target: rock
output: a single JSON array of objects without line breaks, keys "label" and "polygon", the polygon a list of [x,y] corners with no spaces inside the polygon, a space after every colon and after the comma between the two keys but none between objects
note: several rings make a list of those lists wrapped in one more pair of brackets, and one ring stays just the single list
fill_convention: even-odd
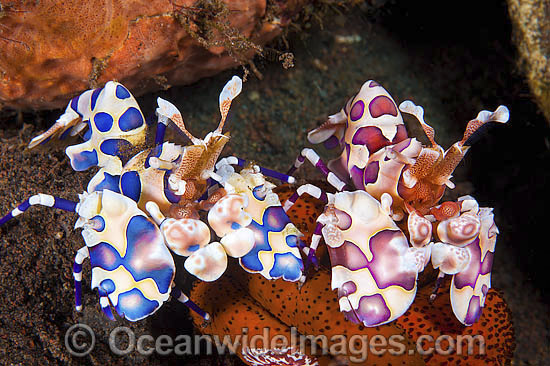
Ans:
[{"label": "rock", "polygon": [[69,99],[87,89],[98,87],[110,80],[118,80],[139,95],[175,84],[188,84],[244,63],[260,50],[262,45],[279,35],[285,23],[287,24],[293,11],[300,8],[300,1],[270,8],[271,14],[266,14],[266,0],[204,0],[200,1],[186,0],[175,2],[167,0],[121,0],[93,2],[45,0],[22,6],[13,2],[12,6],[4,4],[0,8],[0,107],[45,109],[64,107]]},{"label": "rock", "polygon": [[518,49],[520,66],[527,78],[531,90],[539,106],[550,123],[550,10],[550,4],[544,0],[508,0],[508,10],[513,26],[514,40]]}]

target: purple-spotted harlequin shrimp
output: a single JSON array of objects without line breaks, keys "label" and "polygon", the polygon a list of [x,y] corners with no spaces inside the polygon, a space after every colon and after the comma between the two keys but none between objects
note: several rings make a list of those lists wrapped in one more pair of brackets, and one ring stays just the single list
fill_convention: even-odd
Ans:
[{"label": "purple-spotted harlequin shrimp", "polygon": [[[380,202],[364,191],[328,193],[313,185],[308,184],[298,187],[298,195],[306,193],[327,203],[324,213],[317,220],[317,224],[309,248],[305,248],[309,261],[315,263],[315,251],[322,237],[327,245],[332,268],[332,288],[338,290],[340,308],[349,320],[371,327],[391,322],[403,314],[413,302],[417,288],[416,283],[418,272],[422,271],[430,258],[430,246],[409,247],[407,238],[390,216],[392,199],[389,194],[384,194]],[[284,206],[286,211],[293,205],[289,199]]]},{"label": "purple-spotted harlequin shrimp", "polygon": [[[325,212],[318,218],[310,247],[303,250],[308,254],[307,263],[317,264],[315,251],[322,237],[327,245],[333,271],[332,286],[337,289],[341,308],[349,319],[370,326],[378,325],[395,319],[406,311],[414,298],[416,289],[416,274],[424,269],[428,262],[441,270],[436,289],[445,274],[453,274],[451,298],[455,315],[463,324],[470,325],[478,319],[485,296],[490,286],[490,273],[497,231],[490,209],[479,209],[474,199],[466,198],[454,205],[447,203],[437,206],[446,187],[453,188],[451,174],[467,152],[471,138],[487,122],[506,123],[510,117],[506,106],[499,106],[494,112],[482,111],[468,123],[463,138],[446,151],[434,141],[435,131],[423,120],[424,110],[410,101],[405,101],[398,107],[387,91],[371,79],[364,84],[358,93],[348,101],[339,113],[329,116],[326,123],[307,134],[311,143],[324,143],[327,148],[341,148],[340,156],[325,165],[316,152],[308,148],[304,148],[287,174],[292,174],[307,160],[315,166],[336,190],[333,195],[309,184],[302,185],[283,205],[286,211],[305,193],[326,202]],[[413,114],[418,119],[432,146],[427,148],[415,139],[408,137],[400,112]],[[408,229],[408,239],[397,227],[393,220],[406,222]],[[362,236],[349,230],[354,226],[363,227]],[[345,204],[356,200],[364,203],[359,205]],[[375,225],[385,222],[380,228]]]},{"label": "purple-spotted harlequin shrimp", "polygon": [[[287,174],[293,174],[303,163],[307,159],[320,170],[330,184],[339,190],[348,190],[352,185],[356,189],[364,190],[377,199],[384,193],[389,193],[393,197],[392,214],[396,220],[401,220],[406,214],[405,202],[424,213],[441,199],[446,187],[454,188],[450,179],[454,170],[468,150],[470,137],[484,125],[489,122],[507,123],[509,116],[508,108],[500,106],[493,112],[481,111],[475,119],[469,122],[462,140],[456,143],[446,151],[436,143],[434,129],[423,121],[424,109],[407,100],[398,107],[386,90],[375,81],[370,80],[363,84],[358,94],[351,98],[340,112],[330,116],[323,125],[309,132],[308,139],[311,143],[323,143],[330,148],[340,147],[342,151],[339,158],[330,161],[327,166],[312,149],[304,148]],[[432,147],[424,147],[417,139],[408,137],[400,111],[416,116],[432,144]]]},{"label": "purple-spotted harlequin shrimp", "polygon": [[498,229],[495,224],[492,208],[480,208],[476,200],[469,196],[460,197],[457,202],[446,202],[433,208],[426,217],[433,221],[436,229],[434,233],[436,239],[431,252],[431,264],[440,271],[435,290],[430,299],[434,299],[445,274],[453,275],[450,294],[452,309],[458,320],[465,325],[472,325],[480,318],[486,295],[491,286],[491,272]]}]

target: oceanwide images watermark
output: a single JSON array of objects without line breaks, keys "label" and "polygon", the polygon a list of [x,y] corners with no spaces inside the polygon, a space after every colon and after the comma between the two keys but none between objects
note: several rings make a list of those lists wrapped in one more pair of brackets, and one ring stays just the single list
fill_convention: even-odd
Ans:
[{"label": "oceanwide images watermark", "polygon": [[[449,355],[485,355],[485,338],[480,335],[441,335],[436,338],[428,334],[420,335],[412,348],[403,335],[393,335],[388,337],[380,335],[330,335],[300,335],[293,326],[289,333],[281,334],[268,327],[264,328],[261,334],[250,335],[247,327],[241,328],[241,334],[233,335],[181,335],[173,336],[165,335],[153,336],[148,334],[136,335],[132,329],[120,325],[109,332],[108,345],[111,352],[116,355],[123,356],[136,352],[142,355],[150,355],[154,353],[161,355],[194,355],[218,353],[223,354],[227,353],[234,354],[240,349],[292,349],[301,353],[316,356],[330,354],[334,356],[347,355],[352,362],[364,362],[370,354],[380,356],[386,353],[393,355],[415,354],[426,355],[432,354]],[[91,353],[97,344],[94,331],[86,324],[78,323],[70,327],[65,334],[65,345],[70,354],[76,357],[83,357]]]}]

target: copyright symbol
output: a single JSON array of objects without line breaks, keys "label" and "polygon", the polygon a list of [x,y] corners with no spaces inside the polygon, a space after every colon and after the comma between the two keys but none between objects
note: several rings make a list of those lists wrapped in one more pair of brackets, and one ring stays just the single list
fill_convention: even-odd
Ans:
[{"label": "copyright symbol", "polygon": [[65,341],[65,345],[70,354],[77,357],[82,357],[88,355],[93,349],[95,345],[95,335],[92,328],[85,324],[79,323],[73,325],[66,331],[64,341]]}]

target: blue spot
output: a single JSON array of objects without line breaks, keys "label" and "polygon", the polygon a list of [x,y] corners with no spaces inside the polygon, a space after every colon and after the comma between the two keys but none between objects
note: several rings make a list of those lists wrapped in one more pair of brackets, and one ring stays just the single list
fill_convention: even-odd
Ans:
[{"label": "blue spot", "polygon": [[98,88],[93,91],[91,97],[90,107],[92,111],[95,109],[97,99],[100,93],[103,89],[104,88]]},{"label": "blue spot", "polygon": [[299,279],[302,274],[303,264],[301,260],[297,258],[291,253],[286,253],[282,254],[276,253],[274,256],[275,261],[274,262],[273,267],[269,273],[273,278],[278,278],[283,277],[284,280],[291,281],[295,281]]},{"label": "blue spot", "polygon": [[299,241],[297,236],[295,235],[288,235],[285,239],[288,246],[293,247],[297,247]]},{"label": "blue spot", "polygon": [[171,171],[167,171],[164,175],[164,194],[168,201],[172,203],[179,203],[181,196],[176,195],[169,187],[168,178],[171,173]]},{"label": "blue spot", "polygon": [[265,191],[261,193],[258,192],[264,188],[264,185],[260,185],[260,186],[255,187],[252,191],[253,196],[258,200],[262,201],[264,200],[266,195],[266,191]]},{"label": "blue spot", "polygon": [[105,221],[102,216],[96,215],[91,220],[98,222],[100,225],[100,227],[96,229],[95,230],[99,232],[103,231],[105,228]]},{"label": "blue spot", "polygon": [[94,150],[90,151],[82,151],[79,153],[73,155],[71,159],[71,165],[75,171],[83,171],[89,168],[98,164],[98,159],[97,152]]},{"label": "blue spot", "polygon": [[143,125],[144,121],[141,113],[138,109],[134,107],[130,107],[120,116],[119,121],[119,126],[121,130],[126,132],[139,127]]},{"label": "blue spot", "polygon": [[102,132],[106,132],[110,130],[112,127],[113,123],[113,119],[111,115],[107,113],[103,112],[98,112],[100,113],[95,114],[93,118],[94,118],[94,122],[98,130]]},{"label": "blue spot", "polygon": [[129,141],[122,139],[109,139],[102,142],[100,146],[100,150],[105,154],[118,157],[122,159],[125,154],[124,152],[129,152],[133,146]]},{"label": "blue spot", "polygon": [[101,268],[107,271],[112,271],[122,265],[122,260],[116,249],[110,243],[102,242],[89,248],[90,258],[90,264],[92,268],[97,267]]},{"label": "blue spot", "polygon": [[91,137],[92,132],[90,126],[90,122],[88,121],[83,121],[88,125],[87,129],[88,128],[86,132],[84,133],[83,137],[84,141],[88,141]]},{"label": "blue spot", "polygon": [[275,231],[279,232],[283,230],[290,221],[289,217],[287,215],[282,206],[272,206],[264,211],[263,220],[264,225],[271,231]]},{"label": "blue spot", "polygon": [[50,135],[49,137],[48,137],[44,140],[41,142],[40,141],[40,145],[43,145],[50,141],[51,137]]},{"label": "blue spot", "polygon": [[117,98],[121,99],[125,99],[130,97],[131,95],[127,89],[123,86],[121,85],[117,85],[115,94]]},{"label": "blue spot", "polygon": [[[157,285],[160,293],[167,293],[170,289],[174,273],[174,263],[171,255],[167,247],[165,246],[163,237],[157,226],[150,220],[144,216],[136,215],[129,220],[126,230],[127,246],[127,251],[125,258],[126,263],[125,268],[132,273],[135,280],[138,281],[148,278],[153,279]],[[132,267],[128,265],[135,262],[135,257],[138,253],[141,255],[155,253],[156,258],[166,257],[164,261],[153,262],[149,257],[140,258],[140,262],[149,262],[147,263]]]},{"label": "blue spot", "polygon": [[231,225],[231,229],[236,230],[240,229],[241,227],[241,225],[236,222],[233,222]]},{"label": "blue spot", "polygon": [[189,246],[187,249],[187,250],[192,252],[196,251],[201,247],[197,244],[195,245]]},{"label": "blue spot", "polygon": [[70,105],[71,109],[77,113],[80,117],[84,116],[79,112],[78,108],[78,104],[80,96],[73,98],[70,103]]},{"label": "blue spot", "polygon": [[118,175],[111,175],[108,173],[104,172],[103,174],[104,178],[101,182],[94,187],[93,191],[98,191],[109,190],[117,193],[121,193],[119,187],[120,176]]},{"label": "blue spot", "polygon": [[65,139],[69,134],[73,127],[72,126],[70,127],[61,134],[59,138],[61,140]]},{"label": "blue spot", "polygon": [[120,182],[121,193],[125,196],[130,198],[138,203],[141,193],[141,184],[138,172],[133,171],[129,171],[124,173],[121,177]]},{"label": "blue spot", "polygon": [[240,258],[240,263],[244,268],[249,270],[258,272],[263,270],[264,266],[259,259],[259,251],[271,251],[272,247],[269,245],[268,238],[268,230],[263,226],[259,225],[256,221],[252,221],[248,228],[254,232],[255,241],[254,246],[246,255]]},{"label": "blue spot", "polygon": [[115,291],[116,287],[114,282],[110,279],[104,279],[99,285],[105,294],[109,294]]},{"label": "blue spot", "polygon": [[156,301],[152,301],[144,297],[144,295],[137,289],[135,288],[131,290],[121,294],[118,297],[118,302],[115,308],[120,315],[131,321],[138,321],[152,314],[161,305]]}]

